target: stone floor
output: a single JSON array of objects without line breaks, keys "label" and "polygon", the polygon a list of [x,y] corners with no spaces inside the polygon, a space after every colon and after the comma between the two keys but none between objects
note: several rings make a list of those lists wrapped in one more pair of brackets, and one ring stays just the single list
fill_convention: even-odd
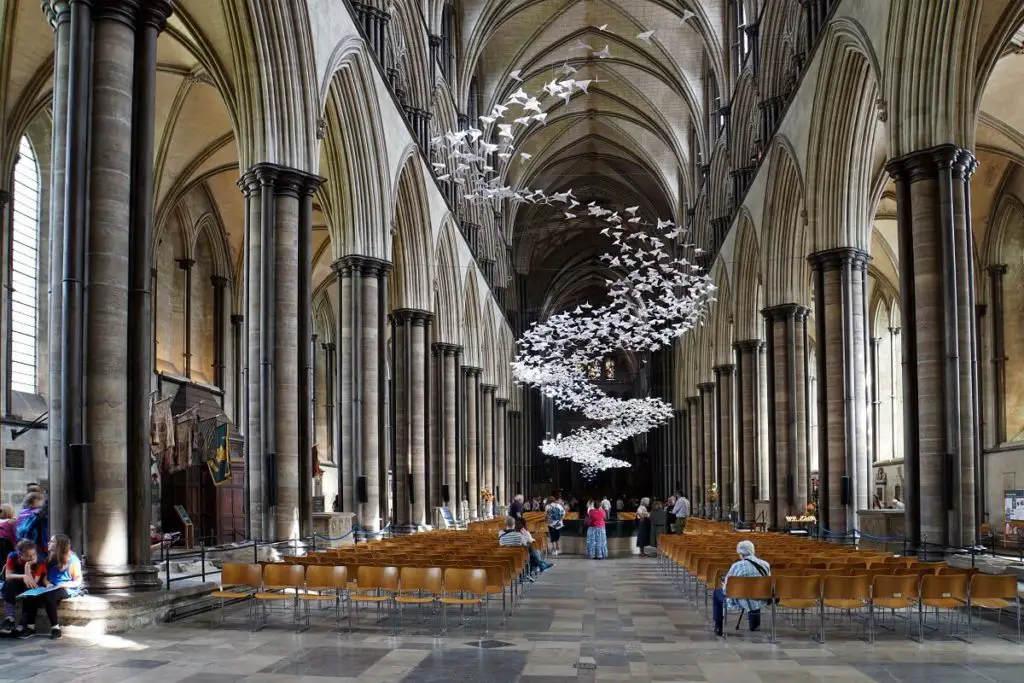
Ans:
[{"label": "stone floor", "polygon": [[[431,636],[437,622],[416,625],[410,613],[404,635],[395,639],[370,611],[362,615],[355,634],[342,634],[334,630],[330,613],[314,616],[311,629],[298,635],[290,630],[290,613],[273,615],[269,626],[260,632],[247,631],[245,607],[229,610],[227,626],[210,629],[208,615],[115,637],[70,637],[55,642],[41,636],[27,641],[0,641],[0,681],[73,680],[77,683],[202,683],[359,681],[363,683],[559,683],[565,681],[700,681],[733,683],[869,683],[876,681],[948,683],[963,681],[1018,683],[1023,679],[1024,647],[996,638],[992,622],[971,646],[944,635],[931,634],[924,646],[887,632],[873,646],[860,639],[856,623],[841,621],[829,624],[828,645],[821,646],[795,627],[781,627],[777,646],[759,641],[742,632],[725,642],[710,635],[703,607],[686,598],[661,575],[654,560],[634,559],[595,561],[560,557],[556,567],[535,584],[506,626],[497,625],[499,609],[491,609],[492,631],[485,640],[480,638],[481,625],[473,623],[436,639]],[[459,622],[453,611],[450,626]]]}]

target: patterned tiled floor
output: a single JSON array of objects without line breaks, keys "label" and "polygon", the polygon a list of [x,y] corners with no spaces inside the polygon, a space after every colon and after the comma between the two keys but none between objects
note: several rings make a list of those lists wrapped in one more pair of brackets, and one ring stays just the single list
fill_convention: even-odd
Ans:
[{"label": "patterned tiled floor", "polygon": [[[594,561],[559,557],[558,566],[535,584],[506,626],[497,625],[499,609],[492,609],[492,632],[482,641],[476,622],[438,639],[431,636],[437,622],[418,624],[410,612],[402,637],[392,637],[371,611],[362,615],[356,633],[344,634],[334,630],[330,614],[315,616],[308,632],[291,633],[288,615],[276,615],[267,628],[254,634],[244,627],[245,608],[235,608],[224,628],[209,628],[207,615],[125,635],[94,640],[67,638],[56,643],[42,637],[22,642],[0,641],[0,681],[72,680],[76,683],[240,683],[246,681],[277,683],[349,681],[364,683],[558,683],[572,681],[700,681],[730,683],[956,683],[960,681],[1018,683],[1023,679],[1024,647],[994,637],[992,622],[982,625],[989,631],[971,645],[934,633],[923,646],[887,632],[873,646],[860,639],[857,622],[829,622],[828,645],[819,645],[805,632],[789,626],[780,628],[778,645],[763,643],[742,632],[725,642],[710,635],[703,606],[685,597],[658,572],[655,561],[642,559]],[[450,626],[458,624],[458,614],[451,613]]]}]

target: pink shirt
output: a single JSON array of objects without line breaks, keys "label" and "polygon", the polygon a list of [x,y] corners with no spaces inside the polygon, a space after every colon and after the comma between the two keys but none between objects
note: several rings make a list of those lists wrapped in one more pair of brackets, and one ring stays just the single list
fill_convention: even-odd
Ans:
[{"label": "pink shirt", "polygon": [[605,511],[599,507],[590,511],[588,515],[590,526],[597,528],[605,528]]}]

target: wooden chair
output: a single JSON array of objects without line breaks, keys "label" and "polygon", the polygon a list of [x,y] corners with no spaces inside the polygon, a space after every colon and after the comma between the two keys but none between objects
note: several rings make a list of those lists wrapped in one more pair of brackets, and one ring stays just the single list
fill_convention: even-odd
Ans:
[{"label": "wooden chair", "polygon": [[769,638],[769,642],[775,643],[775,607],[772,580],[772,576],[756,577],[739,577],[733,576],[728,579],[725,592],[727,600],[723,606],[723,636],[725,633],[724,624],[728,622],[728,600],[738,600],[742,599],[759,601],[769,603],[771,610],[771,626]]},{"label": "wooden chair", "polygon": [[441,568],[437,567],[422,568],[416,567],[403,567],[400,572],[399,590],[395,598],[395,602],[398,608],[399,631],[403,624],[405,605],[416,605],[421,614],[424,605],[433,605],[441,596],[443,592],[442,580],[443,576]]},{"label": "wooden chair", "polygon": [[[379,615],[382,607],[386,609],[386,616],[392,616],[394,600],[399,588],[399,569],[394,566],[359,566],[357,576],[357,587],[354,593],[350,589],[349,602],[355,608],[361,604],[377,605]],[[396,625],[392,618],[393,623],[392,632]],[[358,620],[358,610],[355,615]]]},{"label": "wooden chair", "polygon": [[[255,598],[262,607],[262,613],[261,628],[267,624],[268,618],[267,603],[291,601],[293,605],[293,624],[297,627],[299,623],[298,595],[305,585],[305,569],[304,565],[272,563],[265,566],[263,572],[263,590],[255,594]],[[306,628],[309,624],[307,617]]]},{"label": "wooden chair", "polygon": [[[307,625],[309,621],[309,602],[321,602],[328,599],[334,602],[337,624],[340,629],[341,622],[341,610],[342,604],[347,602],[348,588],[347,568],[343,566],[331,566],[323,564],[317,564],[306,567],[306,592],[299,596],[305,607]],[[352,623],[351,605],[346,607],[349,619],[349,628],[351,631]]]},{"label": "wooden chair", "polygon": [[1001,614],[1004,609],[1016,608],[1017,643],[1021,643],[1021,603],[1017,586],[1017,577],[1013,575],[994,575],[976,574],[970,580],[968,615],[968,642],[970,642],[972,625],[970,615],[970,608],[975,607],[997,611],[997,634],[1001,618]]},{"label": "wooden chair", "polygon": [[[219,589],[211,593],[211,597],[220,601],[219,611],[221,616],[220,625],[225,624],[225,605],[228,600],[248,600],[259,591],[262,584],[263,565],[254,563],[250,564],[228,563],[222,566],[221,573],[221,584]],[[254,615],[253,610],[255,603],[250,601],[248,608],[249,612],[247,622],[251,627]]]},{"label": "wooden chair", "polygon": [[871,593],[871,578],[866,575],[830,575],[825,577],[822,592],[822,615],[821,619],[822,635],[821,642],[825,643],[825,609],[830,608],[849,613],[855,610],[868,609],[868,628],[869,642],[873,642],[873,621],[871,617],[872,598]]},{"label": "wooden chair", "polygon": [[439,601],[442,606],[442,633],[447,633],[447,606],[459,606],[463,611],[466,606],[478,606],[484,611],[484,634],[488,634],[487,607],[487,575],[485,570],[477,568],[472,569],[450,568],[445,570],[443,594]]},{"label": "wooden chair", "polygon": [[772,574],[773,586],[775,599],[777,600],[776,609],[786,609],[800,612],[802,621],[805,625],[806,611],[816,607],[821,611],[821,578],[815,575],[808,576],[780,574]]},{"label": "wooden chair", "polygon": [[910,637],[911,610],[920,598],[918,577],[914,574],[893,575],[885,574],[879,574],[873,577],[872,590],[872,613],[878,608],[891,610],[893,617],[893,631],[895,627],[896,610],[906,610],[907,636]]},{"label": "wooden chair", "polygon": [[939,609],[943,609],[950,613],[950,634],[954,636],[952,613],[969,604],[967,576],[955,574],[938,575],[931,573],[925,573],[921,578],[920,598],[918,603],[919,611],[919,627],[922,643],[924,638],[925,614],[928,607],[935,607],[937,618]]}]

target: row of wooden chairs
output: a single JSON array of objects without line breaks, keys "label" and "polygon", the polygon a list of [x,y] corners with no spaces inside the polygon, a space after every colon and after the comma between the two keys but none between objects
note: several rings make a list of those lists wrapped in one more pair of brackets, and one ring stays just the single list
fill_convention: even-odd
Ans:
[{"label": "row of wooden chairs", "polygon": [[309,602],[333,603],[339,628],[343,613],[348,616],[349,630],[353,630],[353,614],[358,605],[370,605],[385,609],[392,622],[394,632],[401,628],[405,606],[441,607],[442,632],[447,631],[447,607],[479,607],[483,614],[485,635],[488,630],[488,597],[494,593],[486,568],[359,566],[352,583],[348,567],[342,566],[255,563],[251,564],[224,564],[220,589],[212,593],[213,598],[220,600],[221,623],[224,623],[224,609],[228,601],[250,600],[249,623],[255,622],[255,606],[260,604],[262,613],[258,623],[260,629],[268,623],[267,603],[292,602],[293,622],[297,627],[304,621],[304,627],[308,629],[310,621]]},{"label": "row of wooden chairs", "polygon": [[728,579],[725,591],[727,598],[763,601],[770,605],[772,613],[772,643],[775,639],[775,613],[778,608],[804,613],[818,608],[820,616],[820,642],[825,642],[825,613],[828,608],[849,614],[856,611],[867,611],[868,642],[874,642],[875,609],[888,610],[895,616],[896,610],[906,610],[907,636],[910,636],[911,610],[916,607],[918,612],[918,640],[923,643],[925,630],[925,615],[930,608],[949,612],[952,633],[952,614],[964,610],[967,616],[967,642],[971,642],[973,634],[972,609],[996,610],[1000,617],[1004,610],[1014,610],[1016,618],[1016,642],[1021,643],[1021,602],[1018,594],[1016,577],[1011,575],[920,574],[912,573],[891,575],[807,576],[782,574],[765,577],[732,577]]}]

